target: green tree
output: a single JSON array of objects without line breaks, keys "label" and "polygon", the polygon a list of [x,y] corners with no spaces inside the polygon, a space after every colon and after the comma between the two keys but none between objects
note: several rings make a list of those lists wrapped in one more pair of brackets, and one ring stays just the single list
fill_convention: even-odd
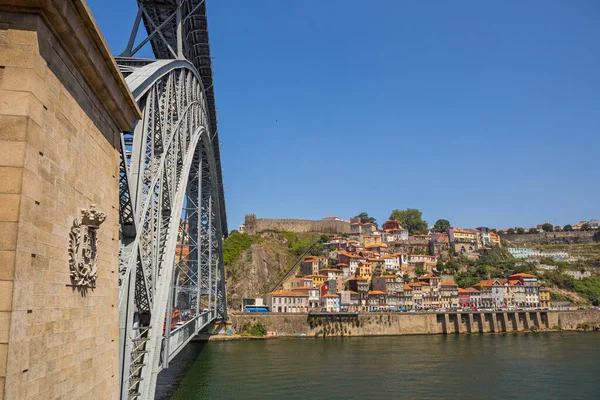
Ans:
[{"label": "green tree", "polygon": [[455,281],[457,285],[461,288],[466,288],[470,286],[472,286],[479,282],[481,279],[477,276],[473,275],[469,273],[460,273],[455,277]]},{"label": "green tree", "polygon": [[438,259],[436,266],[436,270],[442,272],[440,271],[444,271],[446,268],[445,264],[444,263],[441,259]]},{"label": "green tree", "polygon": [[593,240],[598,241],[600,241],[600,227],[595,233],[593,237]]},{"label": "green tree", "polygon": [[415,274],[418,276],[425,275],[426,273],[426,272],[423,268],[419,267],[415,269]]},{"label": "green tree", "polygon": [[375,218],[374,217],[370,217],[367,212],[361,212],[360,214],[355,217],[355,218],[359,218],[360,222],[363,223],[371,223],[377,227],[378,224],[377,223]]},{"label": "green tree", "polygon": [[568,232],[573,231],[572,225],[568,224],[563,227],[563,231]]},{"label": "green tree", "polygon": [[403,227],[408,230],[410,235],[419,234],[426,234],[428,230],[427,227],[427,222],[422,219],[422,214],[421,210],[408,208],[405,210],[394,209],[389,218],[391,220],[398,220]]},{"label": "green tree", "polygon": [[553,226],[553,225],[548,222],[542,225],[542,230],[545,232],[552,232],[554,227]]},{"label": "green tree", "polygon": [[445,267],[450,273],[454,274],[458,272],[460,266],[456,261],[452,260],[446,263]]},{"label": "green tree", "polygon": [[583,231],[590,231],[592,229],[590,225],[588,223],[584,223],[581,227],[580,230]]},{"label": "green tree", "polygon": [[528,232],[530,234],[535,234],[539,233],[538,229],[534,228],[530,228]]},{"label": "green tree", "polygon": [[517,229],[517,233],[520,234],[524,234],[525,232],[524,228],[520,227],[518,228]]},{"label": "green tree", "polygon": [[514,234],[516,232],[513,228],[509,228],[507,231],[508,234]]},{"label": "green tree", "polygon": [[558,225],[556,226],[554,226],[554,230],[555,232],[559,232],[562,231],[562,227]]},{"label": "green tree", "polygon": [[448,220],[444,219],[438,219],[434,225],[433,230],[435,232],[443,233],[444,232],[450,227],[450,223]]}]

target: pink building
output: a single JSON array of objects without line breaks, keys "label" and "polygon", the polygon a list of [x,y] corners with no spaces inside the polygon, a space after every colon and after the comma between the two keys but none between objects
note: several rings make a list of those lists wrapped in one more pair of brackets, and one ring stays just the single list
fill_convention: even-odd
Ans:
[{"label": "pink building", "polygon": [[459,303],[461,307],[470,307],[470,294],[468,290],[461,288],[458,289]]}]

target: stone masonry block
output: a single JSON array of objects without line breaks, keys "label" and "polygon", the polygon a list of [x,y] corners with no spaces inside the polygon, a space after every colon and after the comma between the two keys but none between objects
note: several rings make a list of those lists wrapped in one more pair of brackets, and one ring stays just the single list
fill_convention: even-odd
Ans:
[{"label": "stone masonry block", "polygon": [[0,344],[0,377],[5,377],[6,375],[6,368],[8,353],[8,344]]},{"label": "stone masonry block", "polygon": [[0,311],[11,311],[12,309],[13,285],[13,281],[0,281]]},{"label": "stone masonry block", "polygon": [[8,343],[11,313],[10,312],[0,311],[0,343]]},{"label": "stone masonry block", "polygon": [[15,265],[15,251],[0,251],[0,280],[10,280],[14,279]]},{"label": "stone masonry block", "polygon": [[0,166],[20,167],[23,165],[25,156],[25,142],[7,141],[0,141]]},{"label": "stone masonry block", "polygon": [[9,29],[7,33],[6,43],[20,45],[24,45],[33,46],[37,47],[38,43],[38,32],[36,31],[25,30]]},{"label": "stone masonry block", "polygon": [[39,200],[41,196],[43,188],[40,182],[39,176],[31,171],[24,168],[22,178],[22,194],[34,200]]},{"label": "stone masonry block", "polygon": [[0,222],[0,250],[14,250],[17,242],[17,223],[11,222]]},{"label": "stone masonry block", "polygon": [[0,193],[20,193],[22,186],[22,169],[14,167],[0,167],[0,182],[2,183],[0,186]]},{"label": "stone masonry block", "polygon": [[30,104],[30,100],[31,96],[28,92],[14,91],[0,90],[0,114],[7,115],[29,116]]},{"label": "stone masonry block", "polygon": [[6,67],[4,71],[2,80],[0,84],[0,89],[21,92],[29,92],[40,101],[43,103],[47,103],[47,90],[43,78],[33,69],[29,67]]},{"label": "stone masonry block", "polygon": [[[13,312],[17,310],[24,311],[28,310],[33,308],[33,282],[25,281],[14,281],[14,296]],[[11,335],[13,339],[17,336],[13,330]],[[21,331],[24,332],[25,328]]]},{"label": "stone masonry block", "polygon": [[29,118],[25,116],[5,115],[0,115],[0,140],[7,140],[22,141],[26,140],[27,127]]},{"label": "stone masonry block", "polygon": [[21,195],[17,194],[10,194],[0,193],[0,221],[18,221],[19,217],[19,211]]},{"label": "stone masonry block", "polygon": [[19,67],[26,66],[24,67],[34,65],[35,59],[39,57],[37,53],[37,49],[31,46],[23,46],[12,44],[2,43],[4,44],[0,44],[0,64],[6,67],[11,66]]}]

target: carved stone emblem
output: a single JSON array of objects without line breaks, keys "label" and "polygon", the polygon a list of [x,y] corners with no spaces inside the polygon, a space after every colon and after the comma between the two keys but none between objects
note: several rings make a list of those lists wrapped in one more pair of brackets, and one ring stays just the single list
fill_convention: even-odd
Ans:
[{"label": "carved stone emblem", "polygon": [[97,235],[97,231],[99,227],[106,219],[106,213],[96,209],[93,203],[89,209],[85,209],[81,211],[81,218],[76,218],[73,222],[69,236],[69,255],[70,275],[73,285],[83,287],[95,287],[97,275],[96,255]]}]

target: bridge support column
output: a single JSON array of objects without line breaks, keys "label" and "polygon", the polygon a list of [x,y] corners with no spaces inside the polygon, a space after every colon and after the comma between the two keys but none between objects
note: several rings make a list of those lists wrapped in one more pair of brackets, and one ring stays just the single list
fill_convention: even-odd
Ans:
[{"label": "bridge support column", "polygon": [[[49,1],[0,1],[0,99],[0,238],[2,242],[0,254],[0,398],[11,399],[40,398],[118,398],[119,388],[117,267],[119,248],[119,136],[122,131],[130,129],[139,112],[84,0],[63,0]],[[99,253],[83,258],[78,249],[91,242]],[[58,373],[58,365],[64,371],[77,371],[77,378],[66,386],[64,373]],[[56,347],[48,348],[47,343],[60,344],[76,356],[68,357]],[[81,340],[81,332],[102,333],[91,340]],[[104,373],[90,373],[92,362],[102,366]],[[96,262],[97,275],[85,271]],[[44,383],[32,387],[33,378]],[[47,370],[48,365],[57,366],[56,371]]]},{"label": "bridge support column", "polygon": [[497,333],[498,331],[498,324],[496,312],[492,312],[491,315],[492,325],[492,329],[494,333]]}]

